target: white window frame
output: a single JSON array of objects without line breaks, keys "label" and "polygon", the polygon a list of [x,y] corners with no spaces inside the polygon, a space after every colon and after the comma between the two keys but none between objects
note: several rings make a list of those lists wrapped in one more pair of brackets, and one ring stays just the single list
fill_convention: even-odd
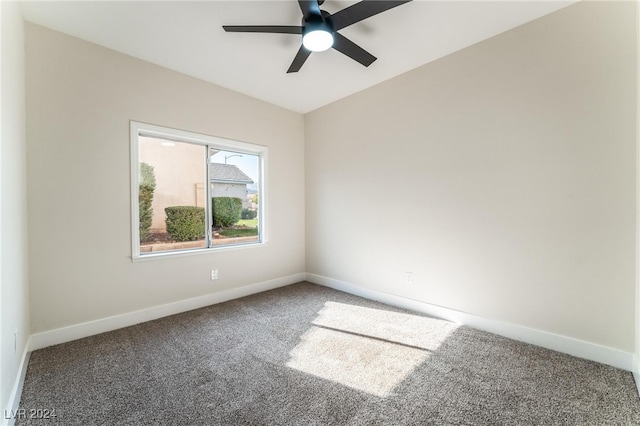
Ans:
[{"label": "white window frame", "polygon": [[[260,145],[207,135],[134,121],[130,121],[131,177],[131,215],[132,257],[133,261],[190,255],[240,249],[266,245],[267,241],[266,213],[267,199],[266,183],[268,148]],[[207,247],[146,253],[142,254],[140,250],[139,215],[139,141],[139,136],[143,136],[201,145],[206,148],[206,164],[202,164],[207,177],[206,182],[210,182],[208,165],[211,148],[259,156],[259,177],[258,192],[259,196],[258,211],[258,221],[259,237],[257,242],[247,242],[235,244],[213,246],[211,231],[211,211],[210,202],[205,203],[205,219]],[[210,184],[205,184],[205,199],[210,200],[211,196]]]}]

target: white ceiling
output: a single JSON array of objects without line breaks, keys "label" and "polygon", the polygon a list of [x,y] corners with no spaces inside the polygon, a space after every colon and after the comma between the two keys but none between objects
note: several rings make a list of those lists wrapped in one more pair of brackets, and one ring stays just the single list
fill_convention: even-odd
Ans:
[{"label": "white ceiling", "polygon": [[[235,1],[121,1],[21,2],[25,19],[38,24],[216,84],[300,113],[308,112],[466,47],[569,5],[576,1],[450,1],[415,0],[343,29],[341,33],[377,57],[377,61],[367,68],[334,50],[312,54],[299,73],[287,75],[286,71],[298,50],[301,40],[298,35],[226,33],[221,25],[300,25],[301,13],[296,0]],[[333,14],[356,1],[327,0],[321,8]]]}]

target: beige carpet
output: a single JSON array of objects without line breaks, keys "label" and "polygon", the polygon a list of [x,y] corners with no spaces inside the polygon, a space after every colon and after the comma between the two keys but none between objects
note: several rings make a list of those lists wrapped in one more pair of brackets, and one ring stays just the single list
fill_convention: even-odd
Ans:
[{"label": "beige carpet", "polygon": [[33,352],[29,363],[20,408],[55,410],[55,419],[18,419],[16,424],[113,425],[547,425],[640,425],[640,405],[631,373],[388,306],[315,285],[299,284]]}]

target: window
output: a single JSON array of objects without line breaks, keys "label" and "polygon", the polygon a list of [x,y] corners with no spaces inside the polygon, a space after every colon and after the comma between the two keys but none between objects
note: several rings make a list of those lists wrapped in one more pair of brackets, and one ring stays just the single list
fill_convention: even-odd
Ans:
[{"label": "window", "polygon": [[264,217],[264,173],[267,151],[265,147],[241,142],[135,122],[131,122],[132,196],[132,210],[133,258],[153,257],[158,255],[191,252],[227,247],[259,244],[265,242]]}]

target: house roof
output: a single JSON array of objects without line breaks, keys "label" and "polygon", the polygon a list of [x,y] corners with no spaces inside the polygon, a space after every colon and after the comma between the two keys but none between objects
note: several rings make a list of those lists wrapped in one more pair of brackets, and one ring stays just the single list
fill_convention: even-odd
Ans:
[{"label": "house roof", "polygon": [[217,163],[210,163],[210,170],[211,182],[218,183],[253,184],[253,180],[249,177],[241,170],[237,166],[233,165]]}]

